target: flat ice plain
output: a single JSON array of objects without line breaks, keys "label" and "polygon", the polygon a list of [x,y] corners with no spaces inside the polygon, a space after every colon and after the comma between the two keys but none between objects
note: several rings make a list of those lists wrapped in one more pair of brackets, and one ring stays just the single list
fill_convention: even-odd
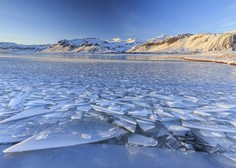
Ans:
[{"label": "flat ice plain", "polygon": [[191,62],[176,60],[148,61],[110,60],[100,59],[88,59],[76,57],[36,56],[19,56],[1,55],[0,60],[0,152],[0,168],[55,167],[153,167],[232,167],[236,165],[236,70],[235,66],[211,63]]}]

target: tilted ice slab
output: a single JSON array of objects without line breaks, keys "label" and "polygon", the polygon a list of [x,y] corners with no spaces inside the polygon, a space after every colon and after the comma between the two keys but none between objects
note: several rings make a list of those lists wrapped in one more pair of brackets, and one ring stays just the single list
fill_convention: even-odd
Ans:
[{"label": "tilted ice slab", "polygon": [[91,107],[95,110],[103,113],[112,114],[118,114],[122,115],[125,113],[121,111],[117,111],[102,107],[94,105],[91,105]]},{"label": "tilted ice slab", "polygon": [[44,109],[41,107],[33,107],[35,108],[28,109],[24,111],[17,113],[17,114],[10,117],[0,122],[0,124],[3,124],[4,123],[13,121],[27,118],[32,117],[38,115],[40,115],[45,114],[50,112],[52,111],[48,109]]},{"label": "tilted ice slab", "polygon": [[55,148],[71,146],[84,144],[101,141],[113,138],[118,137],[127,133],[128,132],[118,127],[112,125],[108,123],[97,120],[90,119],[88,120],[75,120],[71,122],[68,122],[60,126],[56,125],[48,129],[13,146],[4,150],[3,153],[21,152],[37,150]]},{"label": "tilted ice slab", "polygon": [[137,122],[142,131],[144,131],[145,132],[155,128],[156,126],[155,127],[155,123],[150,122],[141,120],[140,119],[136,119]]},{"label": "tilted ice slab", "polygon": [[218,146],[223,149],[227,151],[230,147],[232,145],[234,145],[234,142],[227,138],[221,137],[211,137],[203,135],[199,132],[197,131],[192,132],[194,133],[194,134],[197,138],[198,139],[198,143],[199,143],[205,146],[210,146],[216,148]]},{"label": "tilted ice slab", "polygon": [[214,125],[209,123],[205,123],[193,121],[182,121],[182,124],[184,127],[196,129],[205,130],[216,132],[234,133],[236,133],[236,128],[234,127],[229,127],[222,125]]},{"label": "tilted ice slab", "polygon": [[112,122],[114,123],[112,124],[114,124],[120,127],[124,128],[129,131],[133,133],[135,132],[136,128],[136,124],[131,123],[123,120],[116,120]]}]

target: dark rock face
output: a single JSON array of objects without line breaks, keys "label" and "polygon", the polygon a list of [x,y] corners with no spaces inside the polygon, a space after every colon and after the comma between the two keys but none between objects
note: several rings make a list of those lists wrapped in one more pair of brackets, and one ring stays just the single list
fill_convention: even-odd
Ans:
[{"label": "dark rock face", "polygon": [[171,44],[181,39],[185,39],[184,38],[192,36],[194,34],[190,34],[189,33],[185,34],[181,34],[175,37],[170,37],[164,40],[162,44],[164,43]]},{"label": "dark rock face", "polygon": [[85,43],[80,46],[81,47],[89,47],[94,45],[86,41]]},{"label": "dark rock face", "polygon": [[75,46],[71,44],[70,44],[68,40],[64,39],[64,40],[59,41],[57,45],[62,45],[60,46],[69,48],[69,50],[73,50],[76,46]]},{"label": "dark rock face", "polygon": [[59,41],[58,44],[64,47],[72,46],[73,45],[69,44],[69,41],[64,39],[64,40]]},{"label": "dark rock face", "polygon": [[68,44],[68,40],[64,39],[59,41],[58,40],[58,44],[64,45]]},{"label": "dark rock face", "polygon": [[173,37],[169,37],[163,40],[157,42],[151,43],[147,42],[143,44],[144,47],[144,44],[147,48],[149,47],[161,45],[165,43],[169,44],[169,45],[181,39],[192,36],[194,34],[190,34],[189,33],[185,34],[181,34],[177,36]]},{"label": "dark rock face", "polygon": [[233,43],[234,47],[233,45],[233,51],[236,51],[236,35],[234,35],[233,38]]}]

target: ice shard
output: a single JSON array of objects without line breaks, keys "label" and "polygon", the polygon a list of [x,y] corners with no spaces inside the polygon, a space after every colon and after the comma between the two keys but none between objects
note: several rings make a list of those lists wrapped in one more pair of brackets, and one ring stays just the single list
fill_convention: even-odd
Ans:
[{"label": "ice shard", "polygon": [[29,151],[46,149],[64,147],[84,144],[106,140],[112,138],[118,137],[127,133],[127,131],[113,125],[98,120],[90,119],[84,120],[73,120],[72,122],[68,122],[62,125],[56,125],[44,131],[40,132],[40,133],[21,142],[4,150],[4,153],[22,152]]},{"label": "ice shard", "polygon": [[91,105],[91,107],[95,110],[103,113],[112,114],[118,114],[122,115],[125,113],[121,111],[117,111],[102,107],[94,105]]},{"label": "ice shard", "polygon": [[113,121],[113,124],[126,129],[127,130],[133,133],[135,132],[136,128],[136,122],[135,124],[122,120],[118,120],[120,119]]},{"label": "ice shard", "polygon": [[226,125],[211,124],[208,122],[209,123],[204,122],[190,121],[182,121],[182,124],[184,127],[198,129],[202,130],[206,130],[216,132],[234,133],[236,133],[236,128],[234,127],[224,126]]},{"label": "ice shard", "polygon": [[52,112],[50,111],[52,110],[41,108],[43,107],[33,107],[35,108],[28,109],[18,113],[0,122],[0,124],[3,124],[4,123],[13,121],[27,118],[32,117],[38,115],[42,115],[48,113]]},{"label": "ice shard", "polygon": [[145,132],[155,128],[155,123],[141,120],[139,119],[136,120],[140,128]]}]

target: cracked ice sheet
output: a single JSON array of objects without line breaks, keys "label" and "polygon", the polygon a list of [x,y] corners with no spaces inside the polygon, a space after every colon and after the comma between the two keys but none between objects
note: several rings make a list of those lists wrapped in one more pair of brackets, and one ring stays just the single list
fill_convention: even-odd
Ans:
[{"label": "cracked ice sheet", "polygon": [[[123,107],[124,112],[117,115],[124,115],[128,114],[137,119],[141,119],[149,122],[177,120],[173,116],[171,112],[177,112],[191,118],[198,121],[210,120],[216,122],[223,119],[234,121],[236,117],[234,104],[236,104],[235,83],[235,69],[231,67],[220,65],[212,65],[201,63],[193,63],[189,64],[180,61],[154,62],[139,62],[99,61],[86,61],[82,60],[73,63],[63,62],[24,60],[14,60],[9,61],[5,60],[0,62],[2,68],[0,70],[0,108],[7,111],[16,110],[21,111],[32,106],[40,106],[43,108],[52,109],[56,112],[62,112],[66,123],[71,117],[77,120],[81,116],[76,114],[77,106],[81,105],[81,102],[97,105],[110,110],[105,113],[107,115],[112,111],[117,113],[117,108]],[[26,104],[39,99],[56,102],[54,104],[50,103],[34,102],[34,104]],[[22,102],[13,101],[10,107],[9,102],[17,96],[21,98]],[[156,118],[150,120],[150,115],[157,114]],[[89,139],[89,135],[85,133],[82,136]],[[95,112],[88,107],[85,111]],[[193,113],[198,109],[203,110],[199,113]],[[43,134],[39,139],[45,138],[47,134]],[[224,126],[226,122],[222,122],[218,125]],[[156,110],[160,110],[161,114],[155,113]],[[199,72],[193,70],[197,68]],[[165,116],[168,112],[170,116]],[[224,118],[225,115],[230,118]],[[13,109],[10,108],[14,105]],[[226,137],[232,136],[231,134]],[[228,75],[227,77],[225,71]]]}]

